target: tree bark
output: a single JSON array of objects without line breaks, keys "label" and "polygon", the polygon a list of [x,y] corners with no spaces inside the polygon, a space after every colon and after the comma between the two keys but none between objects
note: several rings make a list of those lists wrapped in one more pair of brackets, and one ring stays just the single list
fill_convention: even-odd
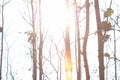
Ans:
[{"label": "tree bark", "polygon": [[88,63],[86,50],[87,46],[88,37],[89,33],[89,8],[90,4],[89,6],[89,0],[86,0],[86,30],[84,36],[83,49],[83,57],[85,66],[86,80],[90,80],[90,76]]},{"label": "tree bark", "polygon": [[[77,68],[77,80],[81,80],[81,51],[80,47],[81,49],[80,44],[80,36],[79,23],[79,18],[78,14],[79,16],[78,11],[78,10],[77,6],[78,8],[76,0],[74,0],[75,8],[75,26],[76,24],[75,28],[76,26],[77,38],[77,45],[78,49],[77,56],[78,62],[76,63],[77,65],[76,64]],[[75,35],[76,35],[76,34],[75,33]]]},{"label": "tree bark", "polygon": [[2,16],[1,14],[2,20],[2,28],[1,41],[1,49],[0,62],[0,80],[2,80],[2,68],[3,56],[3,38],[4,34],[3,30],[4,26],[4,0],[2,2]]},{"label": "tree bark", "polygon": [[43,71],[42,62],[42,56],[43,52],[42,54],[43,44],[43,35],[42,30],[41,19],[42,21],[41,16],[41,0],[39,0],[39,23],[40,33],[40,37],[39,50],[39,80],[42,80]]},{"label": "tree bark", "polygon": [[98,54],[99,68],[99,76],[100,80],[104,80],[104,58],[103,54],[104,48],[104,41],[103,43],[102,38],[101,25],[101,21],[99,9],[99,4],[98,0],[94,0],[95,2],[95,8],[96,18],[97,24],[97,28],[98,34],[97,32],[98,38]]},{"label": "tree bark", "polygon": [[32,43],[33,49],[33,80],[37,80],[37,68],[36,64],[37,60],[36,49],[36,42],[35,29],[35,24],[34,15],[34,11],[33,0],[31,0],[31,7],[32,13],[31,11],[32,15],[32,23],[33,35],[33,39]]}]

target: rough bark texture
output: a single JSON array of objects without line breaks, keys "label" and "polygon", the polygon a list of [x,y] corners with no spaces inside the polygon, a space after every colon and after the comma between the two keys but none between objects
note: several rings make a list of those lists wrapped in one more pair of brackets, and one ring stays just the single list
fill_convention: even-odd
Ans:
[{"label": "rough bark texture", "polygon": [[99,9],[99,5],[98,0],[94,0],[95,2],[95,8],[96,18],[97,24],[97,28],[98,34],[97,32],[98,38],[98,53],[99,67],[99,76],[100,80],[104,80],[104,58],[103,54],[104,48],[102,38],[102,34],[100,26],[101,28],[101,21]]}]

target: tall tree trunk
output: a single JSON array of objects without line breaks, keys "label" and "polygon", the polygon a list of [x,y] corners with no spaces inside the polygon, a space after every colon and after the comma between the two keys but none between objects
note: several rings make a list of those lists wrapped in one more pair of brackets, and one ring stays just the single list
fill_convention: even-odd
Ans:
[{"label": "tall tree trunk", "polygon": [[89,8],[90,4],[89,6],[89,0],[86,0],[86,30],[84,36],[83,49],[83,57],[85,66],[86,80],[90,80],[89,67],[88,65],[87,54],[86,50],[87,46],[88,37],[89,33]]},{"label": "tall tree trunk", "polygon": [[2,20],[2,27],[0,26],[2,30],[1,39],[1,49],[0,62],[0,80],[2,80],[2,67],[3,55],[3,41],[4,31],[3,33],[4,25],[4,0],[2,2],[2,16],[1,14]]},{"label": "tall tree trunk", "polygon": [[[81,49],[80,44],[80,36],[79,23],[79,18],[78,14],[79,16],[78,11],[78,10],[77,6],[78,8],[76,0],[74,0],[75,8],[75,17],[76,15],[75,20],[76,18],[75,22],[77,35],[77,42],[78,50],[77,54],[78,58],[77,56],[78,62],[76,63],[77,65],[77,80],[81,80],[81,51],[80,47]],[[75,35],[76,35],[76,34],[75,33]]]},{"label": "tall tree trunk", "polygon": [[100,80],[104,80],[104,58],[103,54],[104,48],[104,44],[102,40],[102,36],[101,27],[101,21],[99,9],[99,4],[98,0],[94,0],[95,2],[95,8],[96,18],[97,24],[97,28],[98,34],[97,32],[98,38],[98,53],[99,67],[99,74]]},{"label": "tall tree trunk", "polygon": [[117,80],[117,63],[116,58],[117,60],[116,55],[116,35],[115,26],[114,29],[114,63],[115,67],[114,65],[115,69],[115,80]]},{"label": "tall tree trunk", "polygon": [[41,18],[41,0],[39,0],[39,21],[40,25],[39,23],[40,33],[40,37],[39,50],[39,80],[42,80],[43,71],[42,62],[42,56],[43,52],[42,54],[43,44],[43,35],[42,31]]},{"label": "tall tree trunk", "polygon": [[[77,80],[81,80],[81,56],[80,43],[80,33],[79,26],[77,26],[77,39],[78,51],[78,63],[77,67],[78,65],[77,70]],[[78,24],[78,23],[77,22],[77,24]]]},{"label": "tall tree trunk", "polygon": [[33,0],[31,0],[31,4],[32,16],[32,23],[33,35],[33,39],[32,43],[33,47],[33,80],[37,80],[36,76],[37,78],[37,68],[36,64],[37,60],[36,51],[36,38],[35,29],[35,25],[34,12]]},{"label": "tall tree trunk", "polygon": [[59,76],[59,80],[61,80],[62,75],[61,77],[62,66],[60,65],[62,65],[61,62],[61,57],[60,60],[60,64],[59,62],[60,69]]},{"label": "tall tree trunk", "polygon": [[70,16],[69,12],[70,14],[69,9],[69,0],[66,0],[67,16],[68,14],[67,21],[67,22],[65,34],[65,48],[66,46],[65,53],[65,61],[66,75],[66,80],[72,80],[72,63],[71,56],[70,43],[70,39],[69,35],[70,37],[69,32],[69,26],[70,28],[69,21],[69,14]]}]

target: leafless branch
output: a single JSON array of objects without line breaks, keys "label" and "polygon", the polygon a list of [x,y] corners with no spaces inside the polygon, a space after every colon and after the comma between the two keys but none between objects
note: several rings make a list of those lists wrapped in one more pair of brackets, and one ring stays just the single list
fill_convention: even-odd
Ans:
[{"label": "leafless branch", "polygon": [[31,23],[26,19],[25,18],[23,15],[22,17],[31,27],[32,25],[32,23]]},{"label": "leafless branch", "polygon": [[3,0],[3,4],[1,6],[0,4],[1,7],[5,6],[12,1],[10,0],[4,3],[4,0]]}]

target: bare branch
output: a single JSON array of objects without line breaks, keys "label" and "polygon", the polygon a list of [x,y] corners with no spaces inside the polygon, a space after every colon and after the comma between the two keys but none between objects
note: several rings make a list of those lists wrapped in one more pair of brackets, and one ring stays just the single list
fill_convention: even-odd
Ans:
[{"label": "bare branch", "polygon": [[1,7],[5,6],[12,1],[10,0],[4,3],[4,0],[3,0],[3,4],[1,6],[0,4]]},{"label": "bare branch", "polygon": [[23,15],[22,17],[31,27],[32,25],[32,23],[31,23],[26,19],[25,18]]}]

